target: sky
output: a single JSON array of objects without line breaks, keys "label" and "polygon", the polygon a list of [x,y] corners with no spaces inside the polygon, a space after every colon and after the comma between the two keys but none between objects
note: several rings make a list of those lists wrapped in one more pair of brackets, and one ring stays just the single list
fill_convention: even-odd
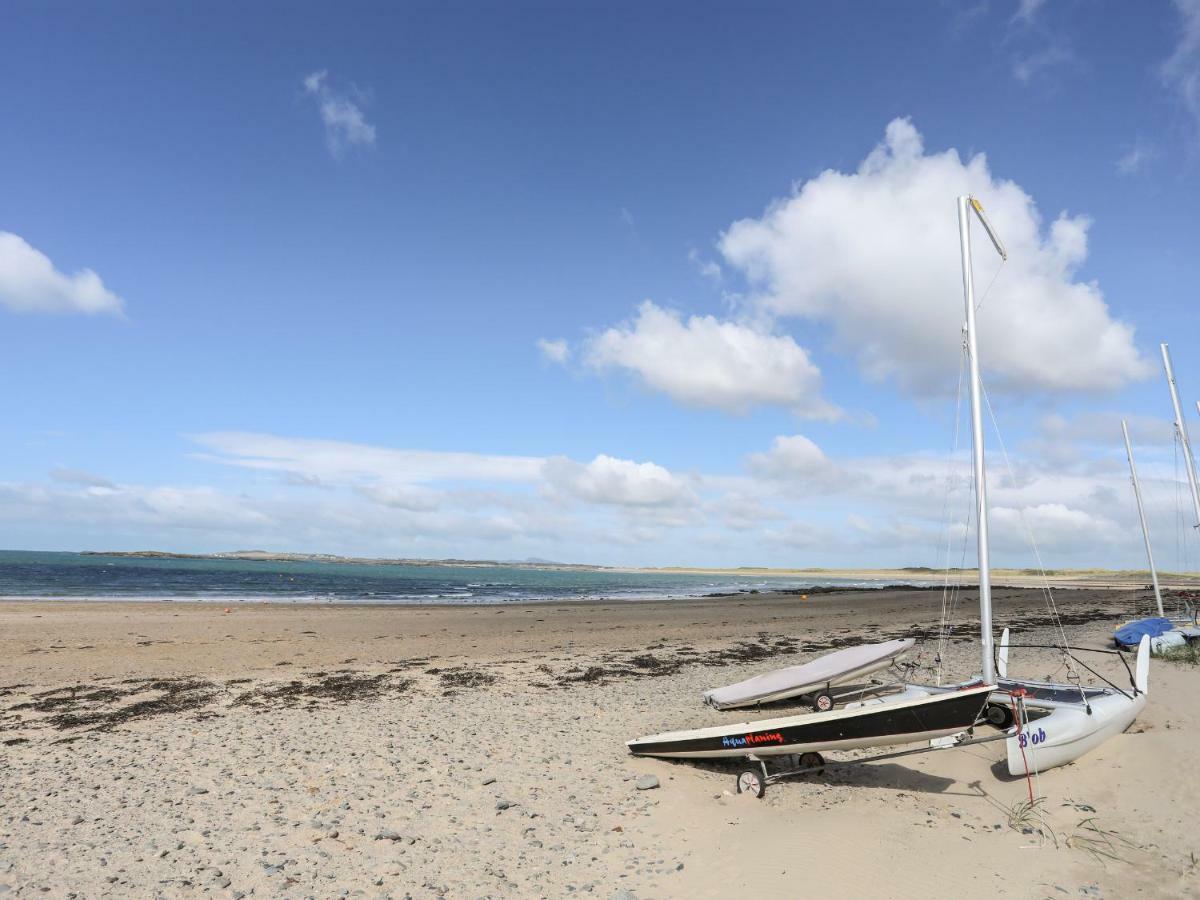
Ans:
[{"label": "sky", "polygon": [[968,430],[959,396],[963,307],[955,197],[977,195],[1010,253],[1004,265],[975,227],[980,359],[996,427],[987,430],[994,562],[1007,566],[1145,566],[1119,421],[1129,419],[1160,567],[1200,567],[1158,344],[1168,340],[1190,426],[1200,440],[1195,200],[1200,196],[1200,1],[1039,0],[884,4],[754,3],[51,3],[16,0],[0,31],[0,265],[0,548],[21,549],[275,550],[418,558],[546,559],[616,565],[866,566],[973,564]]}]

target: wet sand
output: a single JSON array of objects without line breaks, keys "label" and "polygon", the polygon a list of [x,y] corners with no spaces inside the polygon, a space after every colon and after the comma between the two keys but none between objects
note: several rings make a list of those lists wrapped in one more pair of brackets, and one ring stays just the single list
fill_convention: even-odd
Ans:
[{"label": "wet sand", "polygon": [[[840,770],[772,786],[762,802],[732,795],[734,768],[631,758],[622,742],[641,733],[746,719],[746,713],[717,713],[699,704],[700,691],[857,642],[932,633],[938,624],[941,590],[749,594],[689,601],[558,603],[466,607],[296,606],[250,604],[14,602],[0,604],[0,884],[16,896],[336,896],[345,891],[384,897],[628,897],[720,896],[736,889],[779,898],[830,892],[893,896],[1179,896],[1200,892],[1189,813],[1200,794],[1190,776],[1200,732],[1200,670],[1156,661],[1152,670],[1150,705],[1133,728],[1078,763],[1040,776],[1043,816],[1031,825],[1009,815],[1028,787],[1000,773],[1001,743]],[[1145,591],[1076,589],[1055,594],[1073,644],[1102,647],[1116,623],[1148,607]],[[1044,597],[1034,590],[997,589],[996,620],[1031,645],[1054,637]],[[969,675],[978,668],[973,590],[960,599],[948,674]],[[1061,673],[1056,653],[1014,649],[1013,670],[1037,678]],[[1119,684],[1124,672],[1112,656],[1088,661]],[[638,775],[655,775],[661,786],[637,791]],[[909,659],[931,666],[932,642]]]}]

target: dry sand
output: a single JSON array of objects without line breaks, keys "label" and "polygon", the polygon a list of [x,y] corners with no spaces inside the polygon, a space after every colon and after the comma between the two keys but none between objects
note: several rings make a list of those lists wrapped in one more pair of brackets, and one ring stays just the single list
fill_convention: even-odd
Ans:
[{"label": "dry sand", "polygon": [[[939,592],[890,591],[814,595],[764,594],[695,601],[451,607],[296,606],[37,602],[0,603],[0,894],[23,896],[566,897],[868,896],[891,897],[1200,897],[1200,840],[1194,827],[1200,670],[1156,661],[1147,711],[1132,729],[1074,765],[1041,776],[1042,833],[1011,827],[1009,810],[1026,795],[1026,783],[1000,774],[1001,743],[837,770],[771,786],[762,801],[732,794],[735,768],[631,758],[622,741],[652,731],[746,718],[702,707],[700,690],[805,659],[837,646],[937,627]],[[1075,590],[1057,595],[1074,643],[1103,647],[1114,624],[1147,600],[1141,592]],[[1043,600],[1035,591],[998,590],[996,622],[1021,627],[1020,641],[1040,644],[1051,637]],[[1016,650],[1013,671],[1038,678],[1055,673],[1059,662],[1044,650]],[[972,673],[977,651],[966,620],[949,656],[954,675]],[[657,775],[660,787],[639,792],[635,779]],[[1101,670],[1115,675],[1114,658],[1099,657]]]}]

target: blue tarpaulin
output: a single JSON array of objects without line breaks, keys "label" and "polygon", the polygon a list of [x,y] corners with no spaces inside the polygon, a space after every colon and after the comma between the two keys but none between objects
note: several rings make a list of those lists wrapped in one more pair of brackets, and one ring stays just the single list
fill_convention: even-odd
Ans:
[{"label": "blue tarpaulin", "polygon": [[1145,619],[1128,622],[1114,632],[1114,640],[1118,645],[1126,647],[1136,647],[1143,635],[1148,635],[1152,638],[1163,634],[1174,629],[1174,625],[1169,619],[1159,617]]}]

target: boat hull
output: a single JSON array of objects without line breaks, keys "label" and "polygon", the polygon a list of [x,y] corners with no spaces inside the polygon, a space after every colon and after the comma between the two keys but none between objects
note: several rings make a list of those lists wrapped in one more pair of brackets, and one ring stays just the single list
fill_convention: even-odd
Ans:
[{"label": "boat hull", "polygon": [[[798,697],[847,684],[890,666],[896,658],[910,650],[916,642],[910,638],[894,640],[863,647],[848,648],[799,666],[794,666],[757,676],[735,684],[705,692],[703,697],[706,704],[720,710],[751,707]],[[847,660],[846,664],[838,665],[839,660]]]},{"label": "boat hull", "polygon": [[956,734],[972,727],[980,716],[994,686],[980,685],[961,690],[930,694],[904,699],[875,701],[825,713],[814,713],[647,736],[626,742],[633,755],[671,758],[709,758],[782,755],[807,752],[900,745],[925,741]]},{"label": "boat hull", "polygon": [[1052,706],[1027,703],[1030,708],[1048,710],[1047,714],[1033,719],[1024,725],[1019,735],[1015,731],[1006,742],[1008,773],[1013,776],[1043,771],[1073,762],[1111,738],[1123,732],[1130,726],[1146,705],[1147,696],[1144,692],[1132,697],[1114,692],[1089,701],[1091,713],[1079,702]]}]

